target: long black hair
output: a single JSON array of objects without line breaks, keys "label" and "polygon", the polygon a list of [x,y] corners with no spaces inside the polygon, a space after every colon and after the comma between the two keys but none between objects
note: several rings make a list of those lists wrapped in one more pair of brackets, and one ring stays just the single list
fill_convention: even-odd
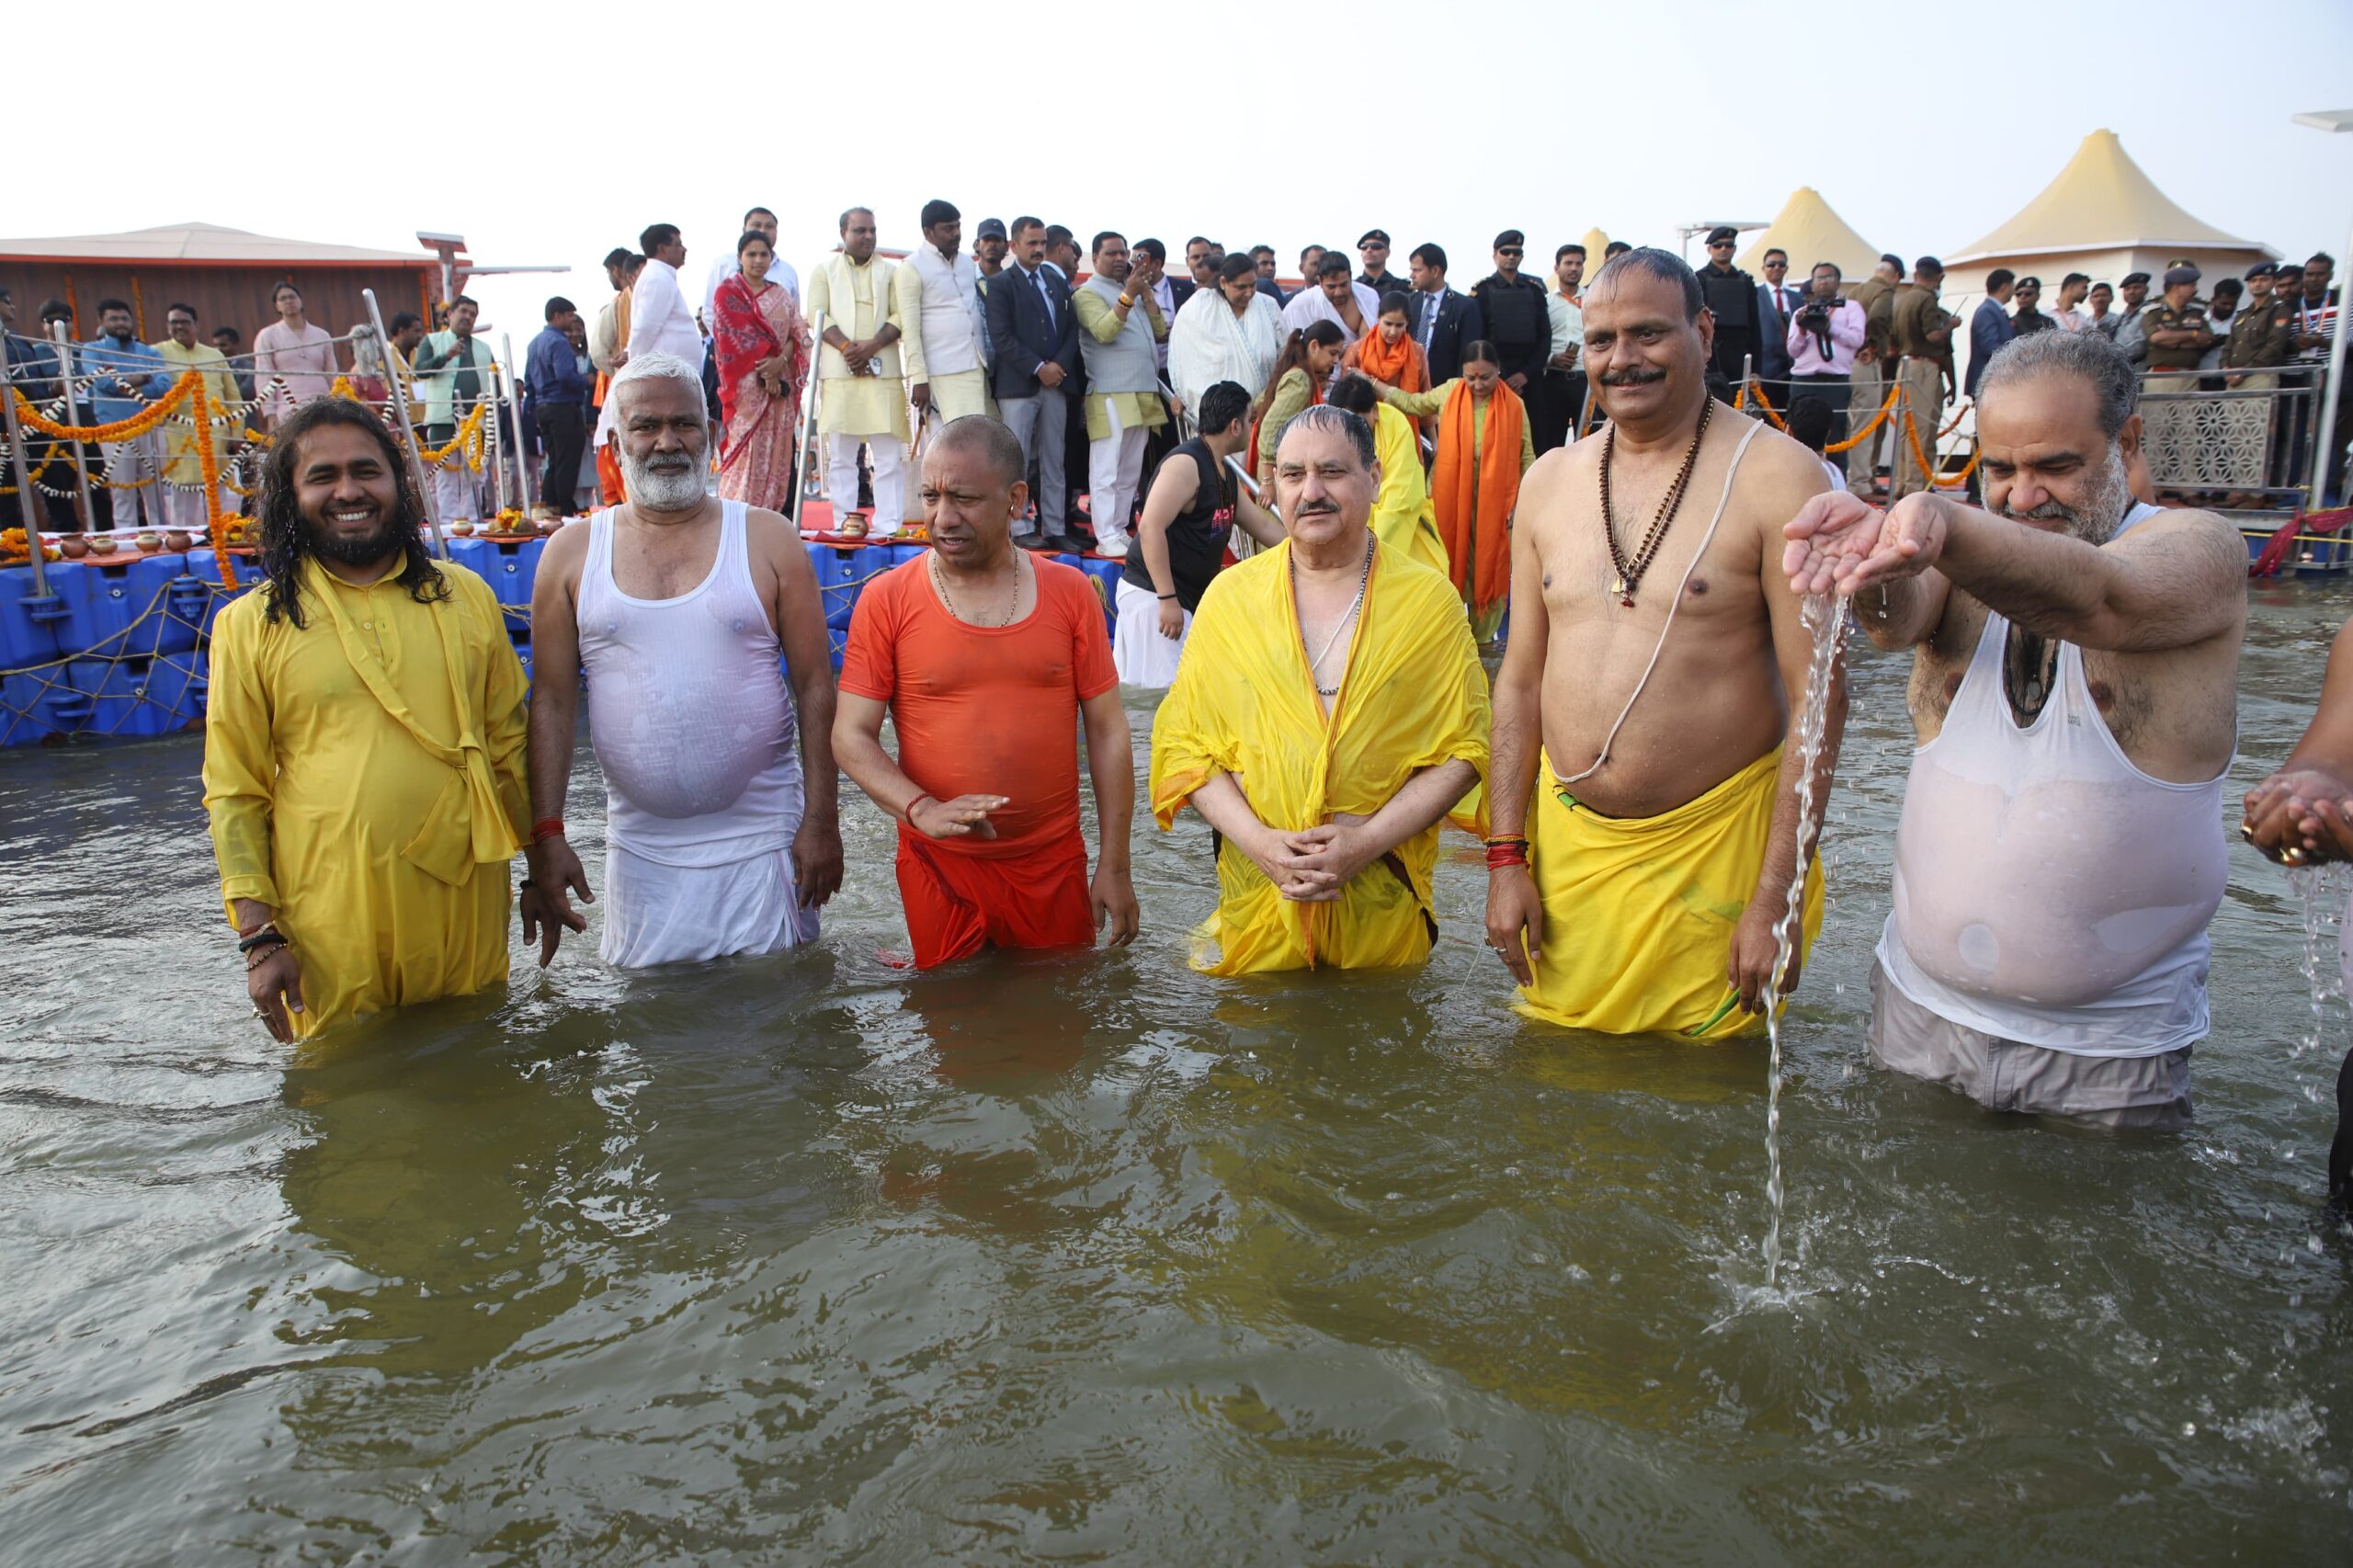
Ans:
[{"label": "long black hair", "polygon": [[313,552],[311,528],[299,510],[296,478],[300,447],[306,436],[323,427],[336,426],[363,430],[374,440],[397,489],[396,541],[404,560],[397,579],[419,604],[448,598],[448,581],[431,560],[424,541],[425,509],[406,458],[378,415],[360,403],[329,395],[307,403],[277,427],[262,472],[259,501],[260,528],[259,561],[270,586],[265,619],[275,622],[281,611],[297,630],[305,626],[300,597],[301,566]]}]

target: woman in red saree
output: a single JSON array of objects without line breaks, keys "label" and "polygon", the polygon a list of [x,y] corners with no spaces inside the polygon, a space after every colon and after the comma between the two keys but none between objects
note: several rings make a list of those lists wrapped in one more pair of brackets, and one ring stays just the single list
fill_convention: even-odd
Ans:
[{"label": "woman in red saree", "polygon": [[789,290],[766,279],[775,256],[768,238],[756,231],[745,233],[738,244],[739,273],[722,281],[716,293],[712,335],[723,424],[719,486],[720,496],[781,512],[788,510],[796,476],[795,449],[800,396],[807,368],[808,333]]}]

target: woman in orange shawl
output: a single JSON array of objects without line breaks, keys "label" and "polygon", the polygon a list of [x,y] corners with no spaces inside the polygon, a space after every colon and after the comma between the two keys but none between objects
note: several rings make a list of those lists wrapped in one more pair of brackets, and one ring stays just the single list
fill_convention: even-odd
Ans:
[{"label": "woman in orange shawl", "polygon": [[765,233],[750,230],[739,240],[739,273],[723,280],[716,292],[712,335],[723,422],[719,485],[720,496],[778,511],[788,511],[795,475],[794,455],[801,383],[806,370],[806,327],[789,290],[766,279],[775,254]]},{"label": "woman in orange shawl", "polygon": [[1348,347],[1343,362],[1346,368],[1358,370],[1371,380],[1408,393],[1427,391],[1430,385],[1427,356],[1411,335],[1407,298],[1403,292],[1391,292],[1382,299],[1376,324]]},{"label": "woman in orange shawl", "polygon": [[1483,340],[1464,349],[1462,377],[1424,392],[1409,393],[1376,382],[1376,391],[1383,401],[1412,417],[1438,416],[1439,426],[1430,490],[1438,527],[1448,551],[1451,577],[1470,610],[1475,637],[1489,642],[1501,621],[1510,584],[1509,529],[1523,474],[1536,458],[1524,403],[1502,380],[1500,353]]},{"label": "woman in orange shawl", "polygon": [[[1344,368],[1359,371],[1372,381],[1410,393],[1427,391],[1430,384],[1427,356],[1411,334],[1408,298],[1402,292],[1392,291],[1383,296],[1375,324],[1347,349],[1343,360]],[[1426,437],[1436,435],[1432,421],[1415,421],[1419,433]]]}]

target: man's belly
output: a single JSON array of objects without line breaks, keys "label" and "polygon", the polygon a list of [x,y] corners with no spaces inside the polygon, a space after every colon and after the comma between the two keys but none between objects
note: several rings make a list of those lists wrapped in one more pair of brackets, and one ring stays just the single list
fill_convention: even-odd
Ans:
[{"label": "man's belly", "polygon": [[2226,872],[2226,850],[2204,790],[2153,798],[2143,786],[2098,782],[2042,781],[2015,791],[1956,777],[1925,757],[1915,761],[1897,835],[1893,903],[1896,930],[1910,959],[1934,979],[1961,993],[2051,1006],[2081,1006],[2118,992],[2204,927],[2219,904]]}]

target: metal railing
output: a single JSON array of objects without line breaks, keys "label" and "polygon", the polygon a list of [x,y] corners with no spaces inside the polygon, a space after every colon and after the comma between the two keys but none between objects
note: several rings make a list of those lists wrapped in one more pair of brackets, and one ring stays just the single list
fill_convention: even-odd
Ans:
[{"label": "metal railing", "polygon": [[[2141,373],[2139,407],[2143,427],[2143,450],[2152,481],[2159,489],[2210,505],[2231,499],[2238,508],[2315,509],[2320,504],[2319,374],[2313,368],[2286,368],[2256,371],[2154,370]],[[2230,384],[2239,377],[2271,381],[2269,385]]]}]

